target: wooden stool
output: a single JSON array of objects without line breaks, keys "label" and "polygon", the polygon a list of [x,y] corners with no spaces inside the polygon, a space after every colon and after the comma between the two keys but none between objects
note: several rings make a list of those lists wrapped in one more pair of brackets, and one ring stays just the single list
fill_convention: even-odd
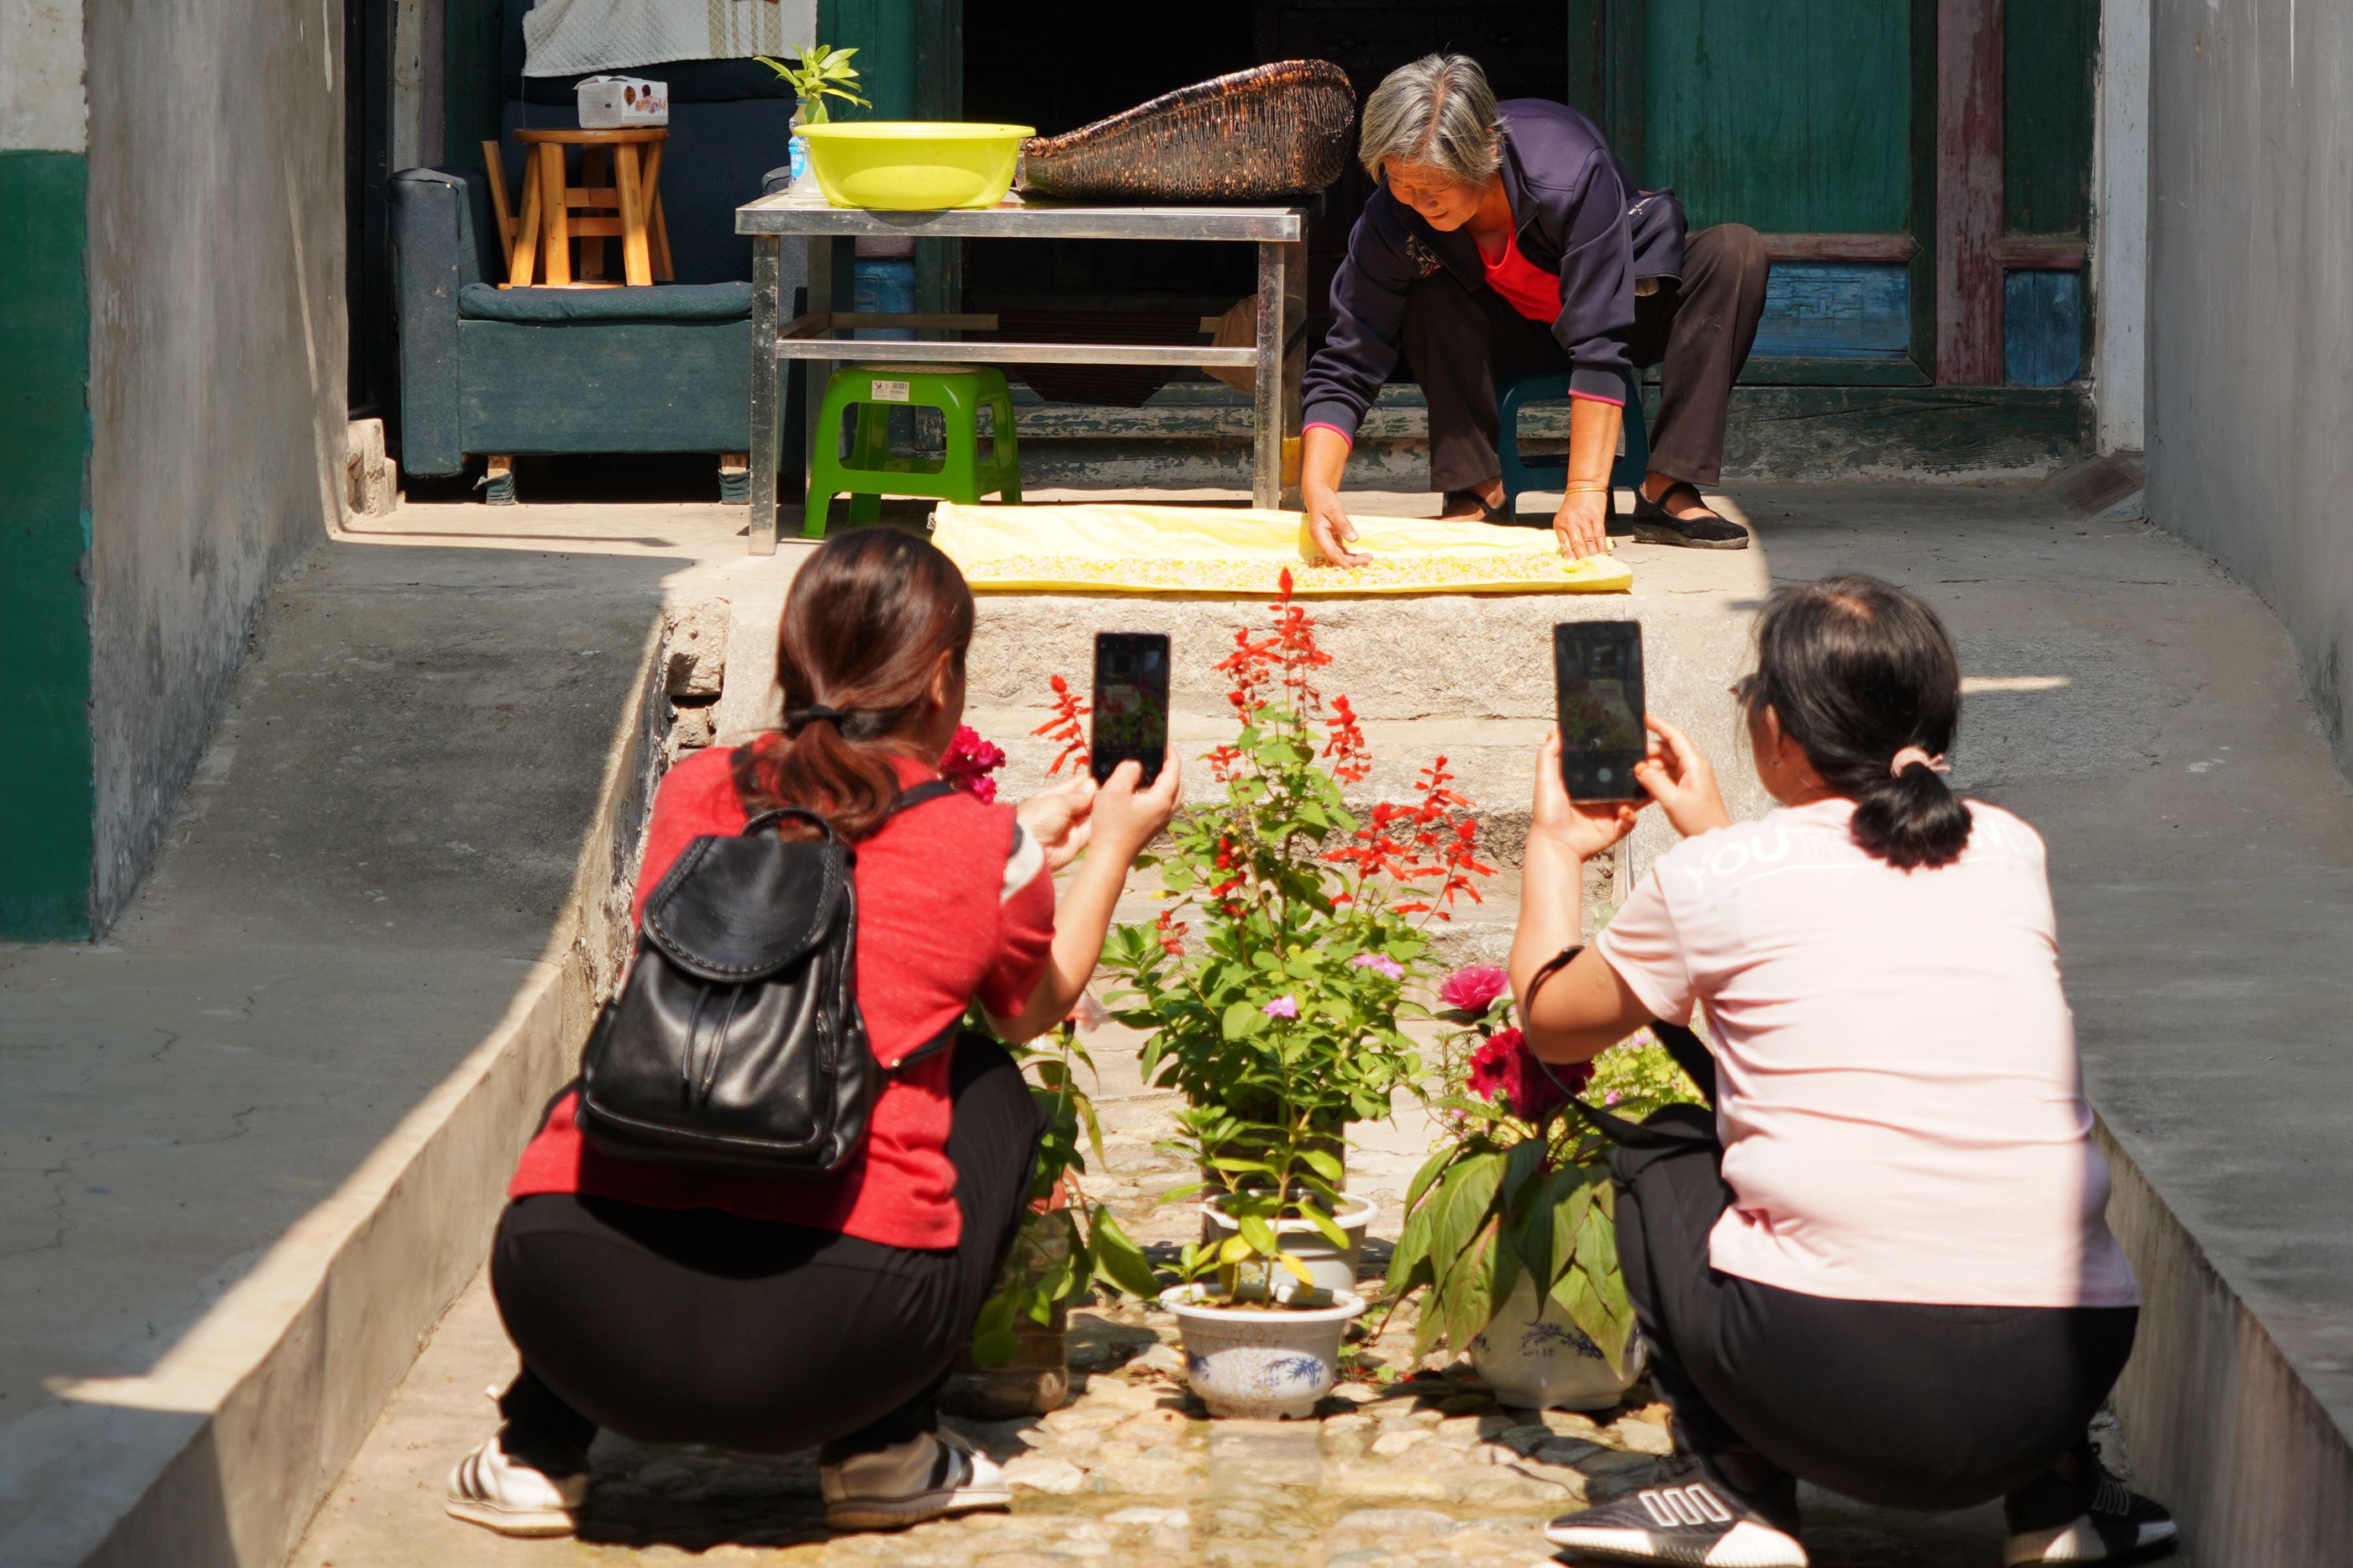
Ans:
[{"label": "wooden stool", "polygon": [[[507,247],[510,288],[540,284],[557,287],[615,286],[604,279],[604,239],[621,239],[623,281],[641,287],[673,276],[659,183],[666,128],[633,127],[608,129],[524,129],[514,132],[526,153],[521,209],[512,219],[507,211],[501,165],[494,143],[484,143],[494,205]],[[575,145],[584,148],[580,184],[569,183],[564,149]],[[575,237],[582,241],[580,279],[575,281],[569,246]],[[602,165],[610,158],[610,185],[593,183],[607,176]]]}]

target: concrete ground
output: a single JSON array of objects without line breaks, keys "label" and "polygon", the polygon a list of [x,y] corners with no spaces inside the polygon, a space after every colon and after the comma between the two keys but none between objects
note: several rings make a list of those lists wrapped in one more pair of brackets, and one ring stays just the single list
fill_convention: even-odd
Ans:
[{"label": "concrete ground", "polygon": [[[614,876],[659,700],[629,721],[689,607],[725,599],[739,671],[705,719],[723,730],[760,712],[758,663],[794,556],[747,562],[730,508],[414,506],[333,541],[272,602],[235,706],[136,910],[105,944],[0,951],[0,1027],[11,1092],[0,1101],[0,1563],[271,1563],[411,1361],[418,1331],[463,1285],[496,1204],[496,1174],[535,1109],[523,1087],[555,1079],[613,950]],[[2045,831],[2092,1094],[2148,1201],[2135,1222],[2158,1239],[2177,1215],[2194,1238],[2145,1253],[2154,1310],[2123,1399],[2144,1477],[2231,1542],[2229,1494],[2259,1495],[2284,1456],[2341,1454],[2353,1405],[2353,1241],[2341,1224],[2353,1178],[2337,1103],[2353,867],[2353,805],[2303,707],[2284,636],[2263,607],[2179,543],[2136,524],[2089,526],[2030,489],[1740,486],[1761,550],[1710,556],[1631,547],[1638,592],[1620,604],[1694,649],[1672,679],[1704,731],[1729,736],[1719,681],[1767,585],[1856,567],[1917,587],[1951,622],[1971,679],[1957,777]],[[1509,762],[1542,713],[1542,661],[1520,647],[1561,604],[1458,599],[1328,608],[1335,689],[1367,692],[1386,748],[1478,752],[1482,802],[1514,809]],[[498,1350],[475,1296],[432,1347],[320,1521],[336,1563],[464,1562],[485,1547],[417,1491],[479,1436]],[[1046,667],[1083,671],[1082,632],[1105,618],[1174,617],[1208,636],[1231,618],[1213,606],[1092,599],[984,609],[975,702],[1011,722]],[[1855,1522],[1894,1544],[1848,1561],[1987,1561],[1983,1523]],[[2304,1458],[2309,1511],[2352,1505]],[[418,1393],[443,1372],[462,1398]]]}]

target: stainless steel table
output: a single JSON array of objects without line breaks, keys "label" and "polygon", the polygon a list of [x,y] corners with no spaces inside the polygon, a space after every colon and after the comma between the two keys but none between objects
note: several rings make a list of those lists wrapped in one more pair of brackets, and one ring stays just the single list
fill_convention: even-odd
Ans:
[{"label": "stainless steel table", "polygon": [[[1299,427],[1306,279],[1304,210],[1294,206],[1119,206],[1022,200],[1018,195],[991,208],[904,213],[835,207],[825,203],[812,181],[737,208],[736,230],[754,238],[750,551],[768,554],[776,550],[780,439],[780,361],[803,366],[799,448],[806,454],[821,433],[810,428],[833,364],[843,362],[1082,363],[1252,367],[1255,371],[1253,500],[1261,508],[1283,504],[1286,446],[1295,455]],[[864,328],[946,331],[996,330],[995,315],[861,312],[854,309],[854,244],[861,237],[1222,241],[1254,244],[1258,248],[1256,338],[1250,347],[978,342],[939,336],[847,345],[844,334]],[[807,249],[809,310],[781,322],[782,244],[788,237],[802,238]]]}]

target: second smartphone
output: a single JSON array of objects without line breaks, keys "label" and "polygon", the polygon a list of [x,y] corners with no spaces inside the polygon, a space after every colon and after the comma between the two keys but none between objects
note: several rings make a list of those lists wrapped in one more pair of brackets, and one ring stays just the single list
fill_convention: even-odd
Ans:
[{"label": "second smartphone", "polygon": [[1635,779],[1633,769],[1647,753],[1641,624],[1633,621],[1581,621],[1557,624],[1554,629],[1557,719],[1562,742],[1562,780],[1572,801],[1645,803],[1649,797]]},{"label": "second smartphone", "polygon": [[1098,784],[1106,781],[1120,763],[1134,760],[1141,765],[1143,785],[1150,785],[1166,762],[1170,680],[1170,640],[1165,633],[1103,632],[1095,637],[1090,769]]}]

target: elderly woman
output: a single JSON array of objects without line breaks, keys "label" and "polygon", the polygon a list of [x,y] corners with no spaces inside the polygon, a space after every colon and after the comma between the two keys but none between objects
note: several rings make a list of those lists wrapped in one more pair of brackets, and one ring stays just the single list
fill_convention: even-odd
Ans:
[{"label": "elderly woman", "polygon": [[1364,107],[1360,159],[1377,184],[1356,226],[1332,289],[1333,330],[1305,374],[1303,492],[1315,541],[1327,559],[1361,564],[1337,490],[1360,419],[1403,356],[1428,399],[1432,488],[1445,492],[1443,515],[1502,522],[1498,384],[1527,374],[1566,371],[1570,376],[1570,449],[1565,498],[1552,522],[1566,554],[1601,554],[1611,510],[1609,489],[1630,369],[1661,365],[1662,388],[1649,469],[1636,499],[1631,535],[1644,542],[1697,548],[1745,549],[1746,531],[1709,510],[1696,488],[1719,479],[1730,388],[1746,362],[1762,310],[1768,265],[1759,236],[1746,226],[1725,225],[1690,234],[1672,192],[1641,192],[1587,116],[1542,99],[1496,102],[1480,65],[1466,57],[1430,55],[1390,74]]}]

